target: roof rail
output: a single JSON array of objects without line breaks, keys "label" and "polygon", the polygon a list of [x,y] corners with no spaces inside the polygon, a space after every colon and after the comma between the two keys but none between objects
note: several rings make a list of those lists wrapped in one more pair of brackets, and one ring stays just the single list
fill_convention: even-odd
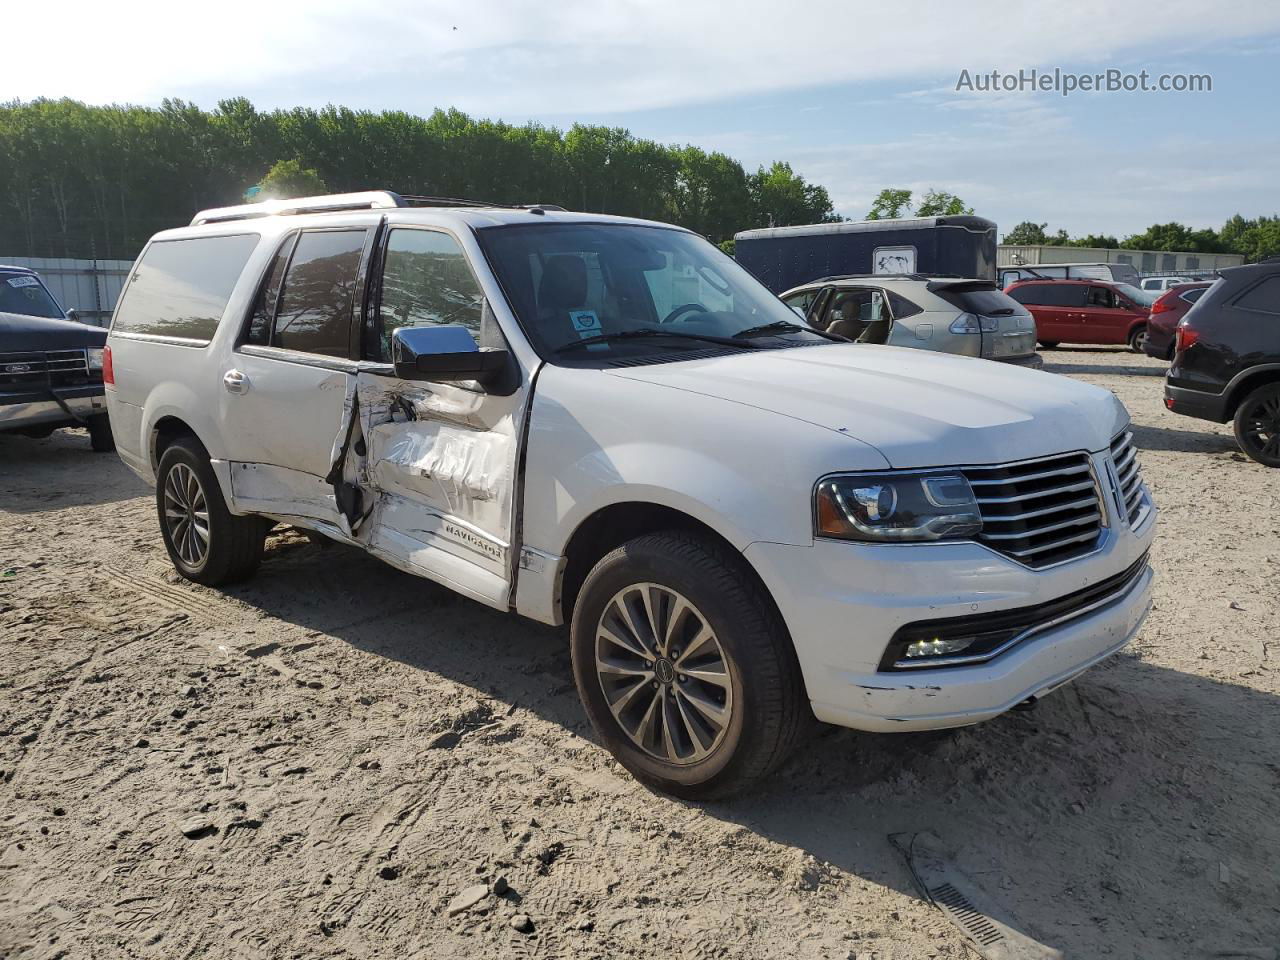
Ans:
[{"label": "roof rail", "polygon": [[199,211],[191,221],[192,226],[203,224],[258,218],[267,216],[350,210],[379,209],[408,206],[404,197],[390,191],[367,191],[355,193],[265,201]]}]

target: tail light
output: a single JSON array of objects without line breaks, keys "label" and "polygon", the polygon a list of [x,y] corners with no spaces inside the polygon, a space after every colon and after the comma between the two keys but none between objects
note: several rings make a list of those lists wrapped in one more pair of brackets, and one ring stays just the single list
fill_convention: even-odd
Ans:
[{"label": "tail light", "polygon": [[1167,296],[1162,296],[1153,303],[1150,309],[1151,315],[1167,312],[1173,309],[1173,305],[1169,301]]},{"label": "tail light", "polygon": [[1199,335],[1198,331],[1184,323],[1175,328],[1175,352],[1180,353],[1198,341]]},{"label": "tail light", "polygon": [[103,362],[102,373],[104,385],[108,385],[115,386],[111,347],[105,346],[103,352]]}]

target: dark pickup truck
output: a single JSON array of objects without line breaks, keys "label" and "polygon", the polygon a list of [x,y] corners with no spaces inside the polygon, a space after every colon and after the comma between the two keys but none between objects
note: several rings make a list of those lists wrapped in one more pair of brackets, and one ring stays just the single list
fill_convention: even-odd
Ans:
[{"label": "dark pickup truck", "polygon": [[42,438],[62,427],[87,427],[93,451],[108,451],[115,449],[106,411],[103,381],[103,349],[108,331],[69,319],[35,272],[21,267],[0,266],[0,432]]}]

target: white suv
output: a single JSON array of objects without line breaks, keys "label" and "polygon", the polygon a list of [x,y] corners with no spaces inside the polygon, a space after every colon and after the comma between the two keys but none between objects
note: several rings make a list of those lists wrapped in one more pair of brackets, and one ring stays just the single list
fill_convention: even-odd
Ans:
[{"label": "white suv", "polygon": [[267,529],[278,521],[321,532],[488,605],[550,624],[568,623],[577,688],[603,743],[641,780],[684,796],[724,795],[776,768],[813,718],[872,731],[909,731],[972,724],[1044,695],[1126,644],[1149,611],[1155,509],[1140,478],[1124,408],[1108,391],[1015,365],[832,340],[811,329],[732,260],[693,233],[663,224],[547,209],[420,205],[386,192],[204,211],[188,227],[159,233],[142,252],[113,316],[107,372],[110,418],[123,461],[155,485],[160,531],[180,574],[209,585],[246,577],[258,566]]}]

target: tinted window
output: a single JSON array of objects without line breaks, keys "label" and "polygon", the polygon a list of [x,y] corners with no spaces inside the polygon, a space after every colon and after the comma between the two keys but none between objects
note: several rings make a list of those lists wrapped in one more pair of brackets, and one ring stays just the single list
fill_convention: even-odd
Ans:
[{"label": "tinted window", "polygon": [[893,317],[897,319],[902,319],[922,312],[922,308],[913,302],[902,296],[889,290],[888,297],[890,306]]},{"label": "tinted window", "polygon": [[1007,315],[1011,313],[1024,313],[1019,308],[1017,303],[993,284],[984,282],[980,283],[951,285],[936,291],[936,295],[952,306],[962,311],[983,315]]},{"label": "tinted window", "polygon": [[1086,287],[1082,284],[1031,283],[1009,291],[1009,297],[1021,303],[1033,305],[1083,307]]},{"label": "tinted window", "polygon": [[254,235],[215,236],[152,242],[136,267],[116,312],[112,331],[181,337],[207,343],[212,337],[238,279],[260,236]]},{"label": "tinted window", "polygon": [[290,234],[282,244],[273,260],[256,300],[251,316],[245,342],[260,345],[269,345],[272,322],[277,304],[285,267],[296,240],[296,234]]},{"label": "tinted window", "polygon": [[1273,314],[1280,314],[1280,276],[1272,276],[1265,279],[1248,290],[1236,300],[1235,305],[1239,308]]},{"label": "tinted window", "polygon": [[361,256],[367,233],[363,230],[305,232],[300,235],[284,279],[271,345],[292,350],[338,357],[348,357],[350,326]]},{"label": "tinted window", "polygon": [[1087,305],[1091,307],[1100,308],[1112,308],[1116,306],[1115,294],[1111,289],[1097,286],[1090,286],[1088,290]]},{"label": "tinted window", "polygon": [[378,327],[366,346],[366,357],[372,360],[391,361],[391,333],[400,326],[459,325],[467,328],[479,340],[483,295],[458,242],[447,233],[424,230],[397,229],[390,232],[385,255],[379,308],[376,320]]},{"label": "tinted window", "polygon": [[1205,287],[1191,289],[1184,292],[1180,295],[1183,300],[1189,303],[1195,303],[1205,292],[1209,288]]},{"label": "tinted window", "polygon": [[48,318],[63,318],[64,314],[38,279],[31,274],[0,271],[0,312],[10,313]]}]

